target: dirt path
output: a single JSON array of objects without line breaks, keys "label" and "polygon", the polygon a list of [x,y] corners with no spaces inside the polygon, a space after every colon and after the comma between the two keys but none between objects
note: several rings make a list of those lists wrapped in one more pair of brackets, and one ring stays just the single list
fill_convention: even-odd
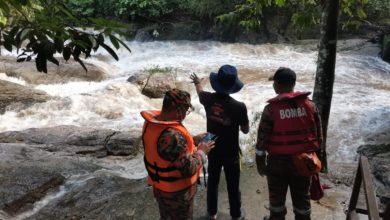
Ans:
[{"label": "dirt path", "polygon": [[[270,212],[265,208],[268,206],[268,194],[266,178],[258,175],[255,164],[249,163],[244,166],[241,175],[240,187],[242,196],[242,202],[245,214],[247,220],[263,220],[261,219]],[[319,201],[321,202],[312,201],[312,219],[331,220],[345,219],[344,209],[348,203],[349,199],[350,188],[342,185],[335,185],[327,180],[324,176],[321,181],[333,187],[325,191],[325,196]],[[226,188],[226,184],[224,180],[224,174],[222,173],[220,186],[219,201],[218,208],[219,206],[218,217],[219,220],[230,220],[229,210],[229,206]],[[206,191],[204,186],[198,186],[198,193],[195,200],[194,215],[195,220],[207,219],[206,208]],[[294,219],[292,208],[291,199],[288,194],[287,203],[288,212],[287,219]]]}]

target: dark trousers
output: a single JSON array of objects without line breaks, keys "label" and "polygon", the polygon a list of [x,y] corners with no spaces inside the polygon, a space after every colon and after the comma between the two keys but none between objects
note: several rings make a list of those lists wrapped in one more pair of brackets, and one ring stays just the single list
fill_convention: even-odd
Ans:
[{"label": "dark trousers", "polygon": [[240,162],[238,157],[235,159],[226,159],[210,157],[209,160],[208,170],[207,193],[207,209],[209,214],[212,215],[216,214],[218,210],[218,189],[221,171],[222,167],[224,168],[225,177],[227,185],[228,194],[230,209],[230,213],[231,217],[236,218],[241,216],[241,197],[239,189],[240,173]]},{"label": "dark trousers", "polygon": [[289,186],[292,200],[295,217],[296,220],[310,220],[311,207],[310,202],[310,189],[311,177],[298,176],[294,173],[293,164],[289,156],[277,156],[271,155],[268,157],[267,170],[267,177],[269,193],[270,207],[270,220],[284,220],[287,212],[285,205],[286,197],[288,188]]}]

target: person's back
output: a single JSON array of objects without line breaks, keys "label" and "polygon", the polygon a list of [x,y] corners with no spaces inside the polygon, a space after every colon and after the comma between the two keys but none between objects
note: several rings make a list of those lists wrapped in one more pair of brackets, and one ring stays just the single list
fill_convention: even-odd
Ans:
[{"label": "person's back", "polygon": [[212,88],[217,92],[213,93],[203,91],[200,81],[196,74],[190,75],[195,85],[201,104],[205,107],[207,120],[207,131],[217,136],[215,148],[210,152],[209,157],[207,192],[207,208],[210,219],[216,219],[218,207],[218,189],[220,174],[223,166],[226,179],[229,199],[230,213],[233,219],[237,219],[243,216],[241,209],[241,198],[239,189],[240,171],[240,159],[239,136],[239,129],[244,133],[249,133],[249,122],[247,114],[247,109],[244,103],[238,101],[232,98],[229,94],[236,93],[243,87],[243,83],[237,78],[237,69],[229,65],[222,65],[217,73],[210,73],[210,81]]},{"label": "person's back", "polygon": [[287,68],[279,68],[271,79],[274,81],[273,86],[277,96],[269,100],[269,104],[265,106],[261,118],[258,131],[258,137],[255,150],[256,154],[256,161],[258,173],[262,176],[266,173],[268,185],[270,205],[270,215],[263,219],[276,220],[284,220],[287,210],[285,205],[287,190],[290,189],[295,219],[306,220],[310,220],[311,209],[309,191],[311,176],[301,175],[298,171],[294,160],[299,154],[317,151],[322,140],[321,125],[319,115],[314,103],[308,98],[309,92],[294,92],[296,77],[295,72]]},{"label": "person's back", "polygon": [[216,135],[218,138],[214,149],[210,152],[209,157],[220,157],[233,159],[237,157],[240,150],[239,147],[239,135],[240,125],[247,123],[247,116],[246,112],[247,110],[245,104],[236,100],[227,94],[217,93],[211,93],[203,91],[199,95],[200,103],[205,106],[207,121],[207,131]]}]

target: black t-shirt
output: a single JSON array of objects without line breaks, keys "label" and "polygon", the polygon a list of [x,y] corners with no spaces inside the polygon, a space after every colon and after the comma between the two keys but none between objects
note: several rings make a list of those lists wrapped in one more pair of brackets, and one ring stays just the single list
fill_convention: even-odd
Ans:
[{"label": "black t-shirt", "polygon": [[249,124],[246,105],[243,103],[238,101],[226,94],[204,92],[204,91],[199,94],[200,102],[205,108],[207,119],[207,131],[218,136],[215,147],[210,151],[209,157],[213,157],[236,158],[239,152],[239,127],[244,126]]}]

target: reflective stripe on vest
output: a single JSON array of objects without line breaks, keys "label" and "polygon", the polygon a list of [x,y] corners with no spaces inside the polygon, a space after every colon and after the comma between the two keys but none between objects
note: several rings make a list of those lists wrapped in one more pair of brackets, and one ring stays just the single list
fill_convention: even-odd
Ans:
[{"label": "reflective stripe on vest", "polygon": [[192,137],[184,126],[179,121],[159,121],[155,118],[160,114],[160,111],[144,111],[140,113],[145,120],[142,139],[143,141],[145,157],[144,158],[145,166],[148,173],[148,184],[161,190],[167,192],[174,192],[182,190],[196,183],[200,174],[200,170],[192,176],[184,178],[178,170],[174,167],[173,167],[171,162],[165,160],[158,155],[157,148],[158,140],[162,132],[168,128],[173,128],[177,130],[185,137],[187,144],[187,151],[191,154],[195,152],[195,146]]},{"label": "reflective stripe on vest", "polygon": [[273,122],[274,120],[273,130],[267,144],[267,151],[271,154],[293,154],[318,150],[319,144],[317,138],[315,121],[310,101],[307,97],[310,93],[296,92],[292,92],[290,93],[283,93],[268,101],[271,103]]}]

